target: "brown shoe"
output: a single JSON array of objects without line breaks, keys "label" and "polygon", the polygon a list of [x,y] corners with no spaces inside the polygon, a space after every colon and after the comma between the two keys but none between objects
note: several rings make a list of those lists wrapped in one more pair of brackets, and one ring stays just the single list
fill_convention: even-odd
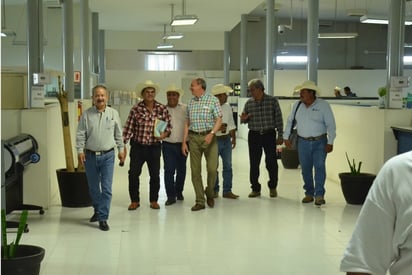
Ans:
[{"label": "brown shoe", "polygon": [[159,204],[155,201],[154,201],[150,203],[150,208],[155,209],[160,209],[160,208]]},{"label": "brown shoe", "polygon": [[302,199],[302,203],[310,203],[314,201],[314,200],[313,196],[307,195]]},{"label": "brown shoe", "polygon": [[139,202],[133,202],[129,205],[128,210],[135,210],[140,206]]},{"label": "brown shoe", "polygon": [[207,201],[207,205],[211,208],[215,207],[214,206],[214,199],[212,198],[207,198],[206,203]]},{"label": "brown shoe", "polygon": [[277,197],[278,193],[277,195],[277,191],[276,188],[271,188],[270,191],[270,197],[273,197],[271,198]]},{"label": "brown shoe", "polygon": [[315,205],[319,206],[324,204],[326,203],[323,196],[316,196],[315,201]]},{"label": "brown shoe", "polygon": [[191,211],[197,211],[205,209],[205,206],[200,204],[198,204],[196,203],[191,209]]},{"label": "brown shoe", "polygon": [[228,192],[223,194],[223,198],[236,199],[239,197],[239,196],[231,192]]},{"label": "brown shoe", "polygon": [[260,197],[261,193],[257,191],[252,191],[248,196],[249,198]]},{"label": "brown shoe", "polygon": [[219,197],[219,193],[218,192],[214,192],[213,197],[214,198],[218,198]]}]

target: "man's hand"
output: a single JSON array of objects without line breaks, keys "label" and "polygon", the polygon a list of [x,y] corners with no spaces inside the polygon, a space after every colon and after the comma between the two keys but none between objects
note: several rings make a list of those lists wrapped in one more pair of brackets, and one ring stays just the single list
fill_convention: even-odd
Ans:
[{"label": "man's hand", "polygon": [[286,147],[290,149],[291,147],[292,149],[292,145],[290,140],[286,139],[283,140],[283,141]]},{"label": "man's hand", "polygon": [[186,142],[183,142],[182,144],[181,151],[184,156],[187,156],[189,152],[188,146]]},{"label": "man's hand", "polygon": [[246,122],[249,118],[249,114],[243,112],[239,117],[240,117],[241,121],[242,122]]},{"label": "man's hand", "polygon": [[83,153],[79,153],[78,156],[78,161],[83,167],[84,165],[84,164],[86,160],[85,158],[85,154]]},{"label": "man's hand", "polygon": [[333,145],[331,144],[326,144],[325,149],[326,152],[329,153],[333,151]]}]

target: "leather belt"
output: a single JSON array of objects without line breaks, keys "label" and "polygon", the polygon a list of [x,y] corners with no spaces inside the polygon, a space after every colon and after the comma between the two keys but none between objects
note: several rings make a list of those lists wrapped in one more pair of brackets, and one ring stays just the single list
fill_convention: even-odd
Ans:
[{"label": "leather belt", "polygon": [[216,136],[217,140],[224,140],[230,137],[230,134],[225,134],[227,135],[222,135]]},{"label": "leather belt", "polygon": [[314,137],[303,137],[299,136],[299,138],[301,138],[305,140],[312,141],[316,141],[321,139],[327,136],[327,134],[322,134],[322,135]]},{"label": "leather belt", "polygon": [[103,151],[94,151],[87,149],[85,150],[88,152],[97,156],[103,155],[110,152],[114,150],[114,148],[111,148],[111,149]]},{"label": "leather belt", "polygon": [[250,131],[257,134],[262,135],[268,134],[270,133],[274,133],[275,131],[275,129],[269,129],[265,130],[258,130],[260,131],[250,130]]},{"label": "leather belt", "polygon": [[198,132],[190,130],[189,131],[190,134],[199,135],[206,135],[210,133],[211,131],[211,130],[200,132]]}]

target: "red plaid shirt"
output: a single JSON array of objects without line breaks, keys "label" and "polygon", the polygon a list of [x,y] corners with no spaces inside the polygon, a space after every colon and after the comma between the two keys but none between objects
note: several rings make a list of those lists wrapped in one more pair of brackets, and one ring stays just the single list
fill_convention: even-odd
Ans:
[{"label": "red plaid shirt", "polygon": [[156,101],[155,100],[154,105],[152,111],[148,110],[145,105],[144,101],[140,101],[131,108],[130,112],[125,125],[123,129],[123,140],[125,144],[132,138],[137,142],[141,144],[148,145],[160,142],[154,137],[154,125],[156,119],[162,120],[167,122],[167,126],[166,131],[170,132],[172,128],[170,121],[170,116],[166,106]]}]

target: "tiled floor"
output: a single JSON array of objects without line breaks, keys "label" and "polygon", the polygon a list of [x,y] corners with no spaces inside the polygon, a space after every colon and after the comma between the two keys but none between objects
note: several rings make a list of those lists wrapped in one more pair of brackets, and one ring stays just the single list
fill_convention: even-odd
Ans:
[{"label": "tiled floor", "polygon": [[[88,220],[92,214],[92,208],[63,208],[59,206],[53,206],[42,216],[34,212],[30,213],[29,222],[30,232],[23,236],[23,243],[40,245],[46,249],[46,255],[41,268],[41,275],[98,275],[127,275],[131,274],[154,275],[216,275],[247,275],[264,274],[325,275],[344,274],[339,272],[339,262],[345,246],[351,234],[360,206],[345,205],[338,183],[327,182],[326,205],[320,209],[310,204],[303,205],[300,201],[303,195],[300,170],[284,170],[280,162],[278,194],[278,198],[270,198],[266,187],[262,189],[262,198],[247,198],[249,191],[247,142],[238,139],[238,145],[233,152],[234,183],[233,192],[241,196],[237,201],[220,197],[216,201],[215,208],[196,212],[189,211],[194,202],[194,192],[191,184],[189,168],[184,194],[186,200],[165,208],[164,203],[166,199],[164,189],[160,191],[160,210],[149,209],[148,197],[147,168],[141,178],[141,207],[135,211],[126,211],[129,201],[127,187],[127,162],[124,168],[116,167],[111,212],[109,223],[111,229],[107,232],[100,231],[97,227],[97,223],[89,223]],[[262,160],[261,175],[261,182],[267,182],[267,174]]]}]

